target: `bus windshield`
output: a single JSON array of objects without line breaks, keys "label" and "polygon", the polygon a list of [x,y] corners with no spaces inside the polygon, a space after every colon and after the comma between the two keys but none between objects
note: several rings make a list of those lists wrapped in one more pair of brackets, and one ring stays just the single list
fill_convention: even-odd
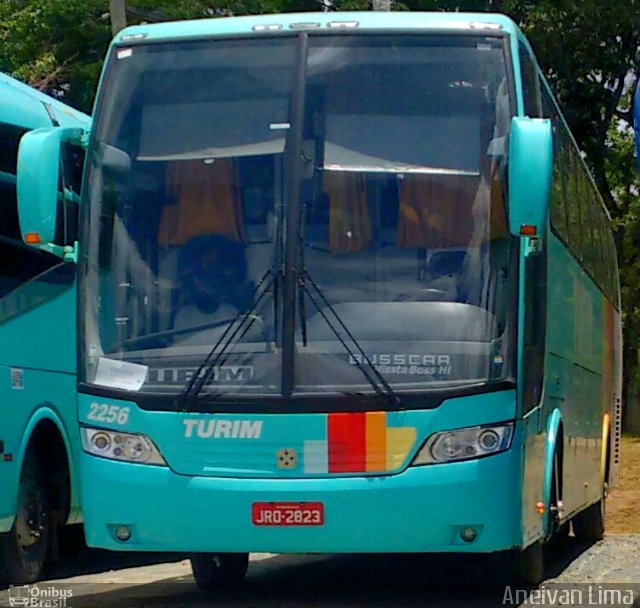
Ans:
[{"label": "bus windshield", "polygon": [[[373,369],[395,391],[423,391],[495,382],[511,377],[513,254],[506,222],[504,178],[511,104],[502,38],[483,35],[307,35],[162,43],[114,48],[97,112],[85,195],[89,216],[83,292],[85,381],[102,386],[135,391],[178,393],[210,352],[215,356],[203,393],[247,396],[281,395],[284,382],[300,394],[373,392],[363,368]],[[283,274],[285,250],[295,246],[295,273]],[[294,343],[283,342],[283,326],[295,323]],[[285,298],[287,281],[296,281],[295,304]],[[293,360],[291,380],[283,382],[283,359]],[[291,224],[298,226],[294,244],[286,242]],[[297,215],[290,214],[294,194]]]}]

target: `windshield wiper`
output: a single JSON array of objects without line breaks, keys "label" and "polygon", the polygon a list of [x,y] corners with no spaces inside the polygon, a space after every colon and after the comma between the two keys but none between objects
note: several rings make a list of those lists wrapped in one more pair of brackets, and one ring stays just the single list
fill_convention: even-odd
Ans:
[{"label": "windshield wiper", "polygon": [[228,326],[214,345],[196,371],[187,383],[176,400],[176,407],[178,411],[188,412],[189,403],[196,398],[211,377],[217,367],[224,365],[230,354],[229,347],[242,340],[257,318],[253,313],[257,310],[272,286],[275,282],[276,273],[271,269],[266,271],[253,293],[254,301],[251,307],[245,312],[237,316]]},{"label": "windshield wiper", "polygon": [[[305,256],[305,231],[307,206],[305,203],[302,208],[298,221],[298,261],[297,268],[298,312],[302,342],[303,346],[307,347],[307,336],[305,300],[306,295],[322,317],[357,367],[361,372],[379,397],[387,401],[392,409],[402,409],[402,401],[384,377],[374,365],[369,357],[306,269]],[[354,352],[340,333],[340,329],[344,332],[361,357],[354,356]],[[312,293],[307,287],[307,283],[311,285],[324,307],[322,307]],[[318,195],[319,183],[315,183],[314,188],[314,197]],[[326,310],[330,311],[335,323],[327,315]]]},{"label": "windshield wiper", "polygon": [[236,316],[219,320],[176,329],[172,329],[156,332],[134,337],[124,340],[121,344],[121,349],[126,351],[135,350],[133,347],[147,349],[167,347],[165,343],[158,344],[158,340],[184,335],[218,327],[225,325],[231,325],[239,318]]},{"label": "windshield wiper", "polygon": [[[394,410],[402,408],[402,400],[375,366],[342,319],[323,293],[304,266],[302,259],[301,272],[298,279],[298,286],[302,293],[301,300],[305,293],[341,344],[349,356],[368,381],[378,396],[384,398]],[[303,338],[303,343],[306,347],[306,316],[302,304],[299,309],[300,313],[301,331]],[[352,343],[360,357],[355,356],[354,351],[350,348],[340,330],[346,334]],[[322,307],[309,289],[307,289],[307,284],[311,285],[324,306]],[[330,311],[335,323],[331,319],[327,314],[326,310]],[[304,242],[300,250],[304,252]]]}]

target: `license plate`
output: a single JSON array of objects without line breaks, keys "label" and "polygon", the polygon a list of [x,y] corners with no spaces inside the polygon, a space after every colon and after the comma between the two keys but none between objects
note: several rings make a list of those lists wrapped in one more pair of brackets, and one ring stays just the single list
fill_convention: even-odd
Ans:
[{"label": "license plate", "polygon": [[252,524],[259,526],[322,526],[324,523],[324,505],[320,502],[257,502],[252,504]]}]

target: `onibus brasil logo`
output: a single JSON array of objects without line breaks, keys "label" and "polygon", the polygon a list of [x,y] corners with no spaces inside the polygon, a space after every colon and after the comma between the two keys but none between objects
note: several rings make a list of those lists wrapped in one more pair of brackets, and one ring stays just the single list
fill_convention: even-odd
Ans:
[{"label": "onibus brasil logo", "polygon": [[71,608],[68,601],[73,595],[72,590],[61,588],[54,586],[32,585],[25,585],[21,586],[10,586],[8,591],[9,603],[10,608],[26,607],[31,608]]}]

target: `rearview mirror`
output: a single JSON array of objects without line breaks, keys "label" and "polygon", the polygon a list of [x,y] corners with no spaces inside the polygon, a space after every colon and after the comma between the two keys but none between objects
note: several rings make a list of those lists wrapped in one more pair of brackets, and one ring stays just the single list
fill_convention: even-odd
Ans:
[{"label": "rearview mirror", "polygon": [[509,221],[511,234],[518,236],[538,236],[544,233],[548,214],[549,200],[553,167],[553,144],[551,122],[547,119],[534,119],[523,117],[514,117],[511,123],[508,166],[509,188]]},{"label": "rearview mirror", "polygon": [[59,193],[59,177],[61,158],[61,143],[80,143],[85,130],[78,128],[67,128],[55,127],[34,130],[27,133],[20,139],[17,170],[17,192],[19,221],[22,238],[28,244],[46,248],[55,252],[54,241],[56,231]]}]

